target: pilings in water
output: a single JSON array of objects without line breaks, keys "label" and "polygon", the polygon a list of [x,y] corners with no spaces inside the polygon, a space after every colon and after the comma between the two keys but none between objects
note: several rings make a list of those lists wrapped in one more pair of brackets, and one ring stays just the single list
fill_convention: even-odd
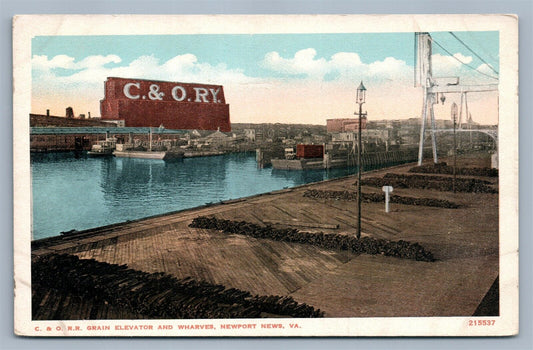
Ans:
[{"label": "pilings in water", "polygon": [[265,159],[265,153],[262,149],[258,148],[256,150],[256,161],[259,168],[263,168],[268,164],[270,164],[270,159]]},{"label": "pilings in water", "polygon": [[283,149],[267,149],[257,148],[256,151],[256,161],[259,168],[263,168],[271,165],[272,164],[271,160],[274,158],[281,158],[284,156],[283,153]]}]

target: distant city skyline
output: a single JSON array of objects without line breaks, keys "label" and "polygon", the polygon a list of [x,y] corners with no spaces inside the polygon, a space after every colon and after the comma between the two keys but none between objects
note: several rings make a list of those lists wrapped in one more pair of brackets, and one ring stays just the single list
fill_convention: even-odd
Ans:
[{"label": "distant city skyline", "polygon": [[[100,117],[99,101],[104,98],[104,82],[109,76],[132,78],[216,84],[223,85],[227,102],[230,106],[230,118],[233,123],[296,123],[326,125],[326,119],[355,117],[355,90],[362,80],[367,88],[367,101],[364,107],[370,120],[419,118],[422,107],[422,89],[414,86],[414,33],[343,33],[338,34],[256,34],[113,36],[37,36],[32,39],[32,113],[44,114],[48,108],[52,115],[64,115],[67,107],[73,107],[75,115],[91,113],[91,117]],[[433,45],[433,76],[459,76],[464,84],[493,84],[498,82],[499,60],[498,32],[431,32],[432,37],[439,45]],[[468,93],[469,110],[475,122],[490,125],[498,123],[498,93]],[[435,118],[449,119],[451,102],[460,103],[460,94],[447,94],[445,103],[435,105]]]}]

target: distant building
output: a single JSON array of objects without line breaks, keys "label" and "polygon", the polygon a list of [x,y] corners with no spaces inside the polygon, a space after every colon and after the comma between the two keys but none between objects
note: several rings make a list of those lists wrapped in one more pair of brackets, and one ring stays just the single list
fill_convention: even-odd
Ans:
[{"label": "distant building", "polygon": [[332,133],[332,142],[354,142],[357,138],[357,134],[353,132],[339,132],[337,133]]},{"label": "distant building", "polygon": [[387,129],[367,129],[362,132],[363,141],[364,140],[368,141],[366,142],[375,143],[384,143],[389,140],[389,130]]},{"label": "distant building", "polygon": [[203,139],[204,142],[209,145],[215,147],[229,147],[235,144],[236,140],[236,138],[234,134],[232,134],[224,133],[219,130],[217,130],[217,131],[207,136]]},{"label": "distant building", "polygon": [[193,130],[189,132],[190,137],[193,138],[200,138],[202,136],[200,132],[197,130]]},{"label": "distant building", "polygon": [[325,135],[312,135],[313,143],[322,143],[326,142],[326,138],[327,139]]},{"label": "distant building", "polygon": [[367,122],[367,129],[388,129],[393,128],[394,121],[392,120],[372,120]]},{"label": "distant building", "polygon": [[102,122],[110,124],[114,124],[118,127],[125,127],[125,121],[123,120],[101,120]]},{"label": "distant building", "polygon": [[[338,118],[334,119],[326,119],[327,125],[327,133],[334,133],[354,131],[358,131],[359,127],[359,118]],[[361,121],[362,121],[361,128],[365,130],[367,123],[367,118],[362,116]]]},{"label": "distant building", "polygon": [[255,130],[255,140],[258,141],[263,141],[265,140],[265,136],[262,130]]},{"label": "distant building", "polygon": [[255,142],[256,140],[256,133],[255,129],[244,129],[244,135],[246,139],[252,142]]}]

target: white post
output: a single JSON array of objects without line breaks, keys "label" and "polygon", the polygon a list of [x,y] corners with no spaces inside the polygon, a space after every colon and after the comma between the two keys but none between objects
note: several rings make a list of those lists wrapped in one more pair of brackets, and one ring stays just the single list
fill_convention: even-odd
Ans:
[{"label": "white post", "polygon": [[419,150],[418,161],[418,166],[422,165],[423,155],[424,142],[425,134],[425,127],[427,112],[427,91],[425,87],[424,90],[423,103],[422,116],[420,134]]},{"label": "white post", "polygon": [[420,85],[423,89],[423,105],[421,119],[420,139],[419,148],[418,165],[422,165],[423,157],[423,151],[427,117],[428,113],[428,108],[433,108],[428,106],[429,102],[429,95],[428,88],[432,87],[432,43],[430,33],[418,33],[417,37],[417,55],[415,75],[416,79],[415,85]]},{"label": "white post", "polygon": [[390,193],[394,192],[393,191],[393,187],[391,186],[383,186],[382,189],[384,193],[385,191],[385,212],[388,213],[390,212],[390,207],[389,203],[390,199]]}]

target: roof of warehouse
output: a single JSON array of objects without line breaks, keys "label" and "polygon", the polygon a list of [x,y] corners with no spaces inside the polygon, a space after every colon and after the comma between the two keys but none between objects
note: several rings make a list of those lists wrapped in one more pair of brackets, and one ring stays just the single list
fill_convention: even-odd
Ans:
[{"label": "roof of warehouse", "polygon": [[[107,132],[114,134],[127,134],[131,133],[136,134],[149,134],[150,128],[148,127],[30,127],[30,135],[59,134],[103,134]],[[189,132],[191,130],[181,130],[165,129],[161,130],[156,127],[152,128],[152,133],[157,134],[177,134]]]}]

